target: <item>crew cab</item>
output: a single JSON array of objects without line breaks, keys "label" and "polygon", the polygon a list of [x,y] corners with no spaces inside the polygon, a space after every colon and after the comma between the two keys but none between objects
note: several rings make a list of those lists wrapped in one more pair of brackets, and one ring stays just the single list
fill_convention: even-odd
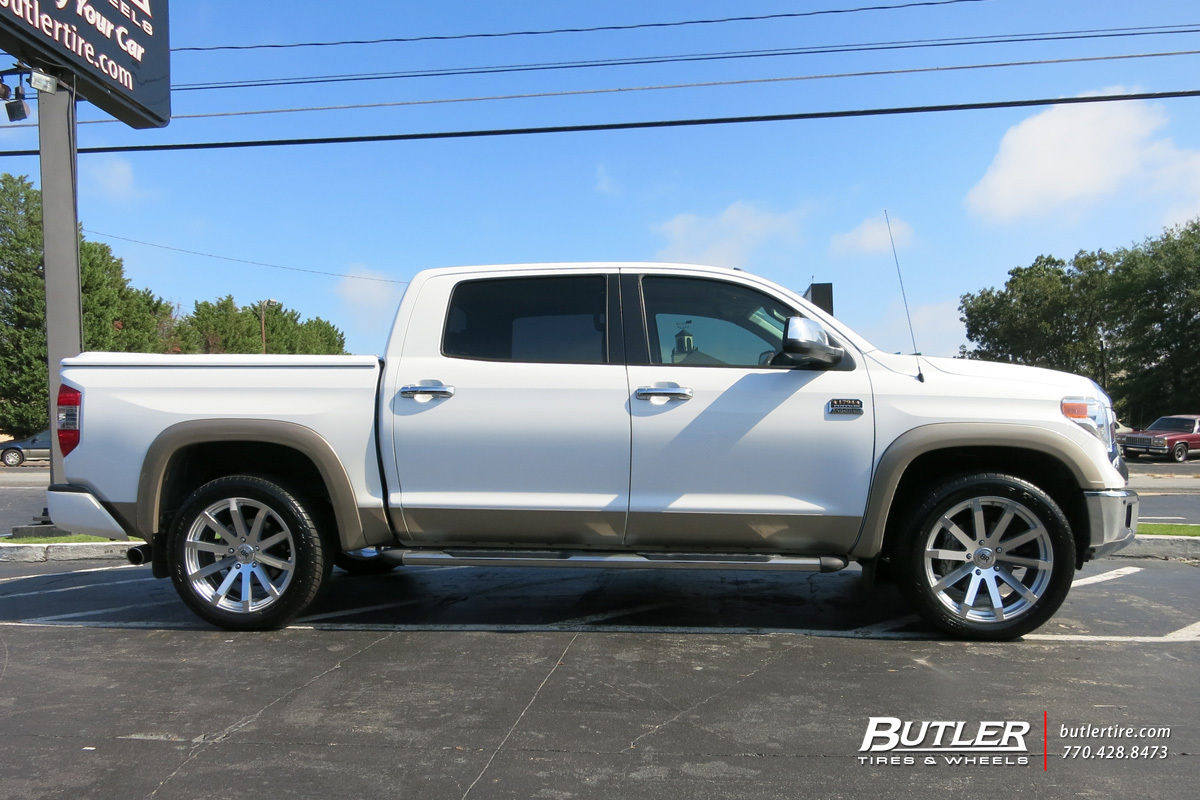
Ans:
[{"label": "crew cab", "polygon": [[1110,401],[1098,385],[1078,376],[1027,367],[884,353],[792,291],[742,271],[686,265],[598,263],[442,268],[416,274],[402,298],[383,357],[170,356],[88,353],[63,361],[58,414],[66,480],[49,488],[49,514],[60,528],[145,542],[131,557],[148,560],[201,618],[231,630],[277,628],[304,612],[327,583],[334,562],[357,574],[407,565],[519,566],[678,569],[837,570],[858,561],[869,576],[886,567],[930,624],[956,636],[1004,640],[1031,631],[1055,613],[1083,562],[1124,546],[1136,533],[1138,497],[1127,488]]},{"label": "crew cab", "polygon": [[1130,459],[1146,454],[1170,457],[1175,462],[1182,463],[1187,461],[1191,452],[1200,452],[1200,415],[1176,415],[1160,417],[1145,429],[1118,434],[1118,442],[1125,458]]}]

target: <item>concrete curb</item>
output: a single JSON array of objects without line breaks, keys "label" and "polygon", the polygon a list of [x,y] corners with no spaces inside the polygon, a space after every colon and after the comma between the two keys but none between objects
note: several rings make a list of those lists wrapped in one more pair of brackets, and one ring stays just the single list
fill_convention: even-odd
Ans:
[{"label": "concrete curb", "polygon": [[[90,543],[28,544],[0,543],[0,562],[32,562],[90,560],[124,560],[129,548],[142,544],[141,540]],[[1177,558],[1200,561],[1200,536],[1168,536],[1139,534],[1129,545],[1113,554],[1118,557],[1151,558]]]},{"label": "concrete curb", "polygon": [[37,562],[87,560],[125,560],[127,551],[132,547],[142,543],[138,541],[128,541],[40,544],[18,544],[0,543],[0,562]]}]

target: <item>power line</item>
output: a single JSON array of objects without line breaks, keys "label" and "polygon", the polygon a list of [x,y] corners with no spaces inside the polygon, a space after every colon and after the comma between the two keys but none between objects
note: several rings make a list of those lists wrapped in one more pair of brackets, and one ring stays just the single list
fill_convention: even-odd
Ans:
[{"label": "power line", "polygon": [[[79,154],[186,151],[224,149],[456,139],[549,134],[594,132],[776,122],[898,115],[1087,104],[1126,101],[1200,97],[1200,89],[1162,92],[1131,93],[1062,98],[1047,98],[935,105],[873,108],[764,115],[690,119],[680,119],[518,128],[326,137],[139,145],[86,147],[77,149]],[[0,151],[0,156],[37,156],[38,150]]]},{"label": "power line", "polygon": [[[608,88],[515,94],[334,105],[173,115],[172,120],[218,118],[293,113],[354,110],[525,99],[536,99],[698,88],[708,88],[861,77],[878,77],[1028,66],[1044,66],[1152,58],[1200,55],[1200,50],[1178,51],[1019,61],[838,73],[829,73],[797,76]],[[78,124],[112,124],[120,120],[110,119],[82,121]],[[36,123],[10,124],[9,128],[36,127]]]},{"label": "power line", "polygon": [[273,264],[213,254],[139,240],[118,235],[83,229],[84,233],[93,235],[186,254],[244,264],[312,274],[398,284],[406,284],[410,282],[385,278],[330,272]]},{"label": "power line", "polygon": [[437,77],[471,76],[627,66],[639,66],[812,55],[821,55],[999,44],[1072,41],[1200,33],[1200,22],[1186,25],[1099,29],[999,35],[995,36],[908,40],[756,50],[732,51],[574,61],[445,68],[391,72],[333,74],[263,79],[256,78],[175,85],[172,91],[196,91],[314,85]]},{"label": "power line", "polygon": [[172,52],[202,52],[325,47],[481,39],[520,37],[669,28],[677,27],[800,18],[829,15],[841,15],[865,12],[899,10],[921,7],[945,6],[971,2],[984,2],[988,0],[926,0],[892,5],[881,5],[844,9],[831,9],[775,14],[666,22],[555,29],[409,37],[265,44],[180,47],[172,48]]}]

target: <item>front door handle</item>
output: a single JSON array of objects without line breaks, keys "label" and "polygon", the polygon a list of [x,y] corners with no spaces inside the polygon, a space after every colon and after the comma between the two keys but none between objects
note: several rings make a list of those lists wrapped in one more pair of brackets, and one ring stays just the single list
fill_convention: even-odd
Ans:
[{"label": "front door handle", "polygon": [[439,384],[433,385],[412,385],[402,386],[399,392],[402,397],[409,398],[414,398],[423,395],[447,398],[454,396],[455,390],[454,386]]},{"label": "front door handle", "polygon": [[692,389],[684,387],[640,387],[634,392],[637,399],[650,401],[656,398],[663,398],[667,400],[673,400],[686,401],[694,395]]}]

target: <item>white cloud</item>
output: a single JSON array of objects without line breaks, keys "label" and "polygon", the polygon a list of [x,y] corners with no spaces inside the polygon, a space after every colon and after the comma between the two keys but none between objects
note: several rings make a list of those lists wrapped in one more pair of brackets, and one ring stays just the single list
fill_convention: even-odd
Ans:
[{"label": "white cloud", "polygon": [[1144,102],[1126,102],[1057,106],[1024,120],[1007,131],[985,176],[967,193],[966,204],[973,213],[990,221],[1006,222],[1053,213],[1073,213],[1120,193],[1136,192],[1162,197],[1178,207],[1172,214],[1200,209],[1200,153],[1178,149],[1170,139],[1157,136],[1169,121],[1161,107]]},{"label": "white cloud", "polygon": [[597,167],[596,174],[595,191],[601,194],[612,195],[620,194],[620,189],[608,172],[605,165],[601,164]]},{"label": "white cloud", "polygon": [[897,251],[911,245],[913,238],[913,229],[909,224],[898,218],[891,219],[891,230],[889,235],[888,221],[882,213],[876,217],[869,218],[848,233],[836,234],[831,238],[830,251],[835,255],[844,256],[849,255],[891,253],[893,236]]},{"label": "white cloud", "polygon": [[333,289],[343,303],[343,313],[339,318],[347,320],[356,333],[372,337],[380,343],[389,330],[404,289],[402,284],[390,282],[391,276],[372,270],[360,264],[350,265],[347,272],[351,277],[343,277]]},{"label": "white cloud", "polygon": [[685,213],[657,226],[655,230],[667,238],[668,244],[656,254],[660,260],[700,263],[719,266],[744,267],[752,253],[769,244],[781,242],[794,243],[799,241],[801,223],[806,212],[801,208],[779,214],[763,210],[743,202],[736,202],[715,216],[703,216]]},{"label": "white cloud", "polygon": [[84,164],[83,175],[84,179],[83,186],[84,190],[102,197],[107,200],[124,202],[144,198],[150,193],[137,184],[132,163],[126,159],[116,156],[104,156],[89,160]]}]

